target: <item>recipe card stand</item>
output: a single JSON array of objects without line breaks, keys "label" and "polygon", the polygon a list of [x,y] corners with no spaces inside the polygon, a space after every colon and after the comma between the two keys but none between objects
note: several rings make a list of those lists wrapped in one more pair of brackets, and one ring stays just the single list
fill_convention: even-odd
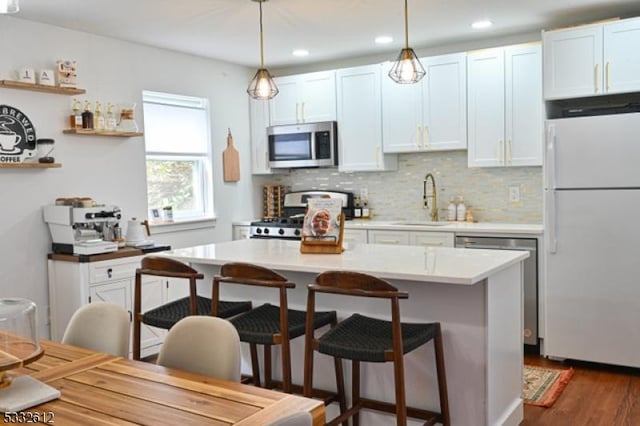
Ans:
[{"label": "recipe card stand", "polygon": [[303,236],[301,242],[300,249],[301,253],[333,254],[340,254],[344,251],[343,244],[344,224],[345,216],[342,212],[340,222],[340,227],[337,240],[321,240],[311,237]]}]

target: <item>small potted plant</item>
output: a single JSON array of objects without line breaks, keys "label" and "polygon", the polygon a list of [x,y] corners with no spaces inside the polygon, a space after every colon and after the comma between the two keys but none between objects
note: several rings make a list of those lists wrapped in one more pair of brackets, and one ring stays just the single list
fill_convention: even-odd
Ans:
[{"label": "small potted plant", "polygon": [[166,206],[162,208],[163,212],[163,218],[164,220],[169,222],[173,221],[173,211],[172,206]]}]

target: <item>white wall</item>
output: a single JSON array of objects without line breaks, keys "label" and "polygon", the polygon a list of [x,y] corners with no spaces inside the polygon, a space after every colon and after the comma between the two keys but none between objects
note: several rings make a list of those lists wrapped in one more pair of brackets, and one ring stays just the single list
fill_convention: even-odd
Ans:
[{"label": "white wall", "polygon": [[[250,169],[248,98],[245,91],[254,70],[239,66],[27,21],[7,16],[0,16],[0,78],[9,78],[11,71],[26,66],[38,69],[53,68],[56,60],[69,59],[78,61],[78,86],[88,91],[77,99],[115,103],[136,102],[136,120],[143,129],[141,94],[144,89],[209,98],[211,107],[211,130],[214,158],[213,165],[216,226],[204,229],[152,236],[156,241],[180,247],[231,239],[231,219],[254,218],[261,212],[260,191],[255,191]],[[64,135],[61,131],[67,127],[71,96],[5,89],[0,89],[0,103],[17,107],[30,118],[36,130],[37,138],[55,138],[55,160],[63,165],[61,169],[0,169],[3,192],[0,213],[0,297],[17,296],[34,300],[40,308],[40,320],[43,337],[48,335],[46,315],[48,303],[47,262],[51,241],[48,229],[42,218],[42,205],[53,203],[56,197],[90,196],[100,203],[116,204],[122,208],[125,218],[147,216],[144,138],[113,138]],[[241,181],[225,184],[222,180],[222,152],[226,146],[226,133],[230,126],[241,158]]]}]

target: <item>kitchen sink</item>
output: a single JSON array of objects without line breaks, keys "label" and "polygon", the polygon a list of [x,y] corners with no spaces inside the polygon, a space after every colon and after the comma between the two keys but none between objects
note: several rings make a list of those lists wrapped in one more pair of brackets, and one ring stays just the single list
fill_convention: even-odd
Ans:
[{"label": "kitchen sink", "polygon": [[442,226],[449,225],[449,222],[444,222],[424,221],[402,221],[393,223],[395,225],[416,226]]}]

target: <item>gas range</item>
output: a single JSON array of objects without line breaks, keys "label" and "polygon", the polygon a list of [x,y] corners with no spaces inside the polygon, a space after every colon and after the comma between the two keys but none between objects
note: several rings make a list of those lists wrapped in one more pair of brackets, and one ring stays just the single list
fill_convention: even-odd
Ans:
[{"label": "gas range", "polygon": [[299,191],[285,194],[284,201],[284,217],[266,218],[250,223],[250,238],[264,238],[281,239],[300,240],[301,238],[305,210],[308,198],[339,198],[342,200],[343,210],[347,219],[353,218],[353,194],[348,192],[328,191]]},{"label": "gas range", "polygon": [[293,217],[263,218],[262,220],[251,222],[250,235],[251,238],[274,238],[300,240],[304,216],[291,216]]}]

